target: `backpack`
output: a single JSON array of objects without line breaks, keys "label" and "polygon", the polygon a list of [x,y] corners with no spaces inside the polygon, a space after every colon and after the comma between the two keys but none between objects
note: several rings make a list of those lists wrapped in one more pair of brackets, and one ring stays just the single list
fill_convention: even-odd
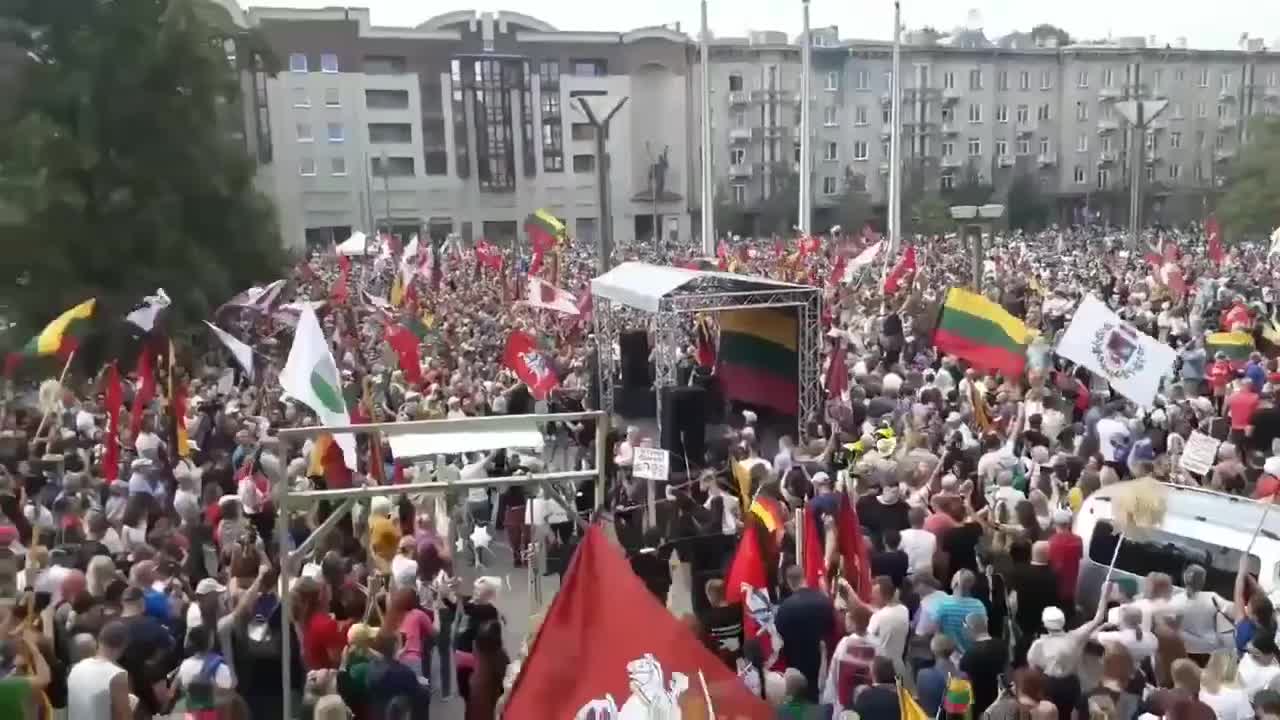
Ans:
[{"label": "backpack", "polygon": [[848,644],[843,655],[832,660],[839,663],[836,676],[838,697],[842,706],[852,708],[854,693],[858,687],[872,685],[871,665],[876,655],[876,647],[866,640],[858,640]]},{"label": "backpack", "polygon": [[275,599],[268,610],[256,612],[246,623],[236,625],[237,657],[271,661],[278,660],[281,656],[281,643],[277,635],[279,631],[270,624],[279,609],[279,600]]},{"label": "backpack", "polygon": [[212,709],[215,705],[215,696],[217,692],[216,674],[219,668],[226,664],[222,656],[216,653],[209,653],[205,658],[199,671],[191,680],[186,688],[188,700],[187,705],[189,709],[194,710]]}]

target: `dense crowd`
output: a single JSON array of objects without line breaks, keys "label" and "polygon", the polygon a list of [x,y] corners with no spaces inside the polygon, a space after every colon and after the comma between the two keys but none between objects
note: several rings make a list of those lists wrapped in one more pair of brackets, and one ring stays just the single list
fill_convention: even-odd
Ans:
[{"label": "dense crowd", "polygon": [[[1101,228],[989,237],[982,281],[987,295],[1036,331],[1021,376],[991,371],[938,352],[930,339],[948,288],[971,285],[971,247],[959,236],[920,239],[909,274],[888,294],[882,277],[901,260],[885,250],[863,267],[848,264],[877,238],[837,235],[798,240],[727,238],[709,260],[686,248],[627,247],[616,257],[761,275],[822,287],[826,402],[819,416],[798,419],[801,433],[764,426],[751,409],[735,408],[686,481],[662,490],[661,523],[644,527],[645,485],[629,475],[634,450],[655,440],[625,425],[610,435],[608,507],[633,567],[651,590],[784,719],[856,715],[866,720],[935,715],[1131,720],[1142,714],[1180,718],[1280,717],[1280,665],[1274,608],[1243,561],[1229,598],[1206,585],[1206,574],[1224,570],[1190,563],[1179,576],[1120,574],[1095,604],[1076,594],[1084,546],[1072,523],[1091,493],[1124,479],[1146,477],[1264,500],[1280,489],[1280,371],[1273,357],[1276,263],[1266,247],[1238,243],[1229,258],[1209,259],[1201,229],[1150,231],[1137,249]],[[360,434],[355,458],[333,460],[330,439],[284,440],[280,430],[317,424],[317,410],[286,396],[279,380],[301,312],[319,314],[353,422],[364,423],[590,409],[598,404],[590,304],[579,301],[576,314],[539,309],[525,301],[530,258],[509,255],[494,267],[454,240],[411,257],[401,248],[346,260],[323,248],[292,271],[277,298],[225,306],[214,320],[255,352],[249,369],[215,341],[178,351],[169,383],[147,381],[151,366],[125,374],[119,432],[111,432],[104,372],[74,372],[36,396],[10,393],[0,434],[0,592],[7,601],[0,641],[0,718],[120,719],[183,713],[195,718],[280,718],[282,663],[292,663],[294,709],[313,718],[424,718],[460,695],[468,720],[499,713],[527,648],[508,646],[502,579],[485,573],[496,553],[533,573],[562,573],[593,507],[594,485],[566,486],[558,497],[516,484],[437,494],[391,494],[360,503],[294,563],[287,559],[335,509],[336,502],[288,510],[286,535],[275,532],[279,481],[296,490],[492,478],[593,465],[593,423],[547,423],[544,446],[401,460],[378,434]],[[782,524],[760,633],[744,631],[744,611],[727,573],[759,498],[821,515],[847,498],[867,543],[866,582],[850,576],[814,585],[797,554],[798,527]],[[1101,297],[1132,326],[1174,347],[1179,357],[1153,405],[1139,407],[1052,351],[1085,295]],[[566,241],[536,270],[547,283],[586,299],[595,261],[589,249]],[[540,398],[502,358],[513,331],[534,337],[559,383]],[[1208,472],[1188,472],[1179,459],[1193,430],[1223,441]],[[1247,358],[1208,354],[1205,335],[1237,329],[1253,338]],[[415,368],[388,338],[394,326],[413,327]],[[691,324],[682,363],[701,363]],[[289,603],[292,627],[282,627],[281,603]]]}]

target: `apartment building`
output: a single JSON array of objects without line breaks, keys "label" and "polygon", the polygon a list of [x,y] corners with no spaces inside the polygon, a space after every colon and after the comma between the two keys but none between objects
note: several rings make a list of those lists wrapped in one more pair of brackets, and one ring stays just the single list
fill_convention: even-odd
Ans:
[{"label": "apartment building", "polygon": [[605,98],[628,99],[611,123],[606,145],[615,243],[651,237],[656,226],[669,238],[690,235],[690,184],[696,177],[688,163],[697,134],[687,110],[690,47],[687,36],[663,27],[623,32],[562,32],[537,19],[513,13],[451,12],[408,29],[372,26],[367,10],[336,8],[317,10],[250,8],[246,22],[260,30],[285,67],[274,77],[258,74],[252,79],[263,186],[276,199],[285,243],[294,246],[342,241],[352,230],[385,226],[402,235],[423,231],[438,239],[455,232],[469,241],[483,237],[498,243],[520,242],[522,221],[537,208],[550,208],[579,238],[595,239],[600,212],[595,131],[580,106],[580,97],[595,105]]},{"label": "apartment building", "polygon": [[[1226,165],[1247,136],[1250,117],[1280,114],[1280,55],[1255,46],[1248,51],[1201,51],[1179,47],[1151,47],[1141,38],[1059,47],[1015,35],[992,42],[976,29],[941,38],[910,32],[902,50],[903,162],[932,189],[950,189],[971,173],[1001,189],[1018,176],[1031,176],[1056,202],[1058,215],[1065,221],[1086,204],[1094,207],[1127,185],[1131,130],[1117,107],[1130,97],[1168,101],[1144,135],[1144,169],[1152,218],[1176,222],[1177,195],[1183,191],[1211,190],[1221,182]],[[775,33],[756,33],[747,38],[724,38],[710,45],[714,164],[724,194],[749,208],[772,192],[769,175],[799,169],[799,40],[788,42]],[[812,30],[812,182],[819,228],[825,211],[842,196],[849,182],[879,205],[887,200],[890,148],[891,45],[886,42],[841,40],[835,27]]]}]

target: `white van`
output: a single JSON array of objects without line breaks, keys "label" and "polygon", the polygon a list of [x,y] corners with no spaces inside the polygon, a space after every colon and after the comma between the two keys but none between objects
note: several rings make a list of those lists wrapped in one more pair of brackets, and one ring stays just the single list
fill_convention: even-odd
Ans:
[{"label": "white van", "polygon": [[[1206,589],[1231,601],[1240,559],[1262,517],[1265,505],[1249,499],[1194,487],[1166,485],[1168,491],[1166,515],[1161,527],[1143,531],[1140,537],[1125,537],[1120,549],[1113,578],[1133,577],[1140,583],[1151,572],[1167,573],[1176,585],[1181,583],[1184,569],[1191,564],[1199,564],[1206,569]],[[1104,487],[1087,498],[1074,520],[1074,531],[1083,541],[1084,549],[1077,585],[1077,602],[1089,613],[1096,607],[1101,587],[1116,546],[1117,535],[1111,523],[1111,504],[1108,489]],[[1266,522],[1250,553],[1250,567],[1265,593],[1275,601],[1280,584],[1280,505],[1267,515]]]}]

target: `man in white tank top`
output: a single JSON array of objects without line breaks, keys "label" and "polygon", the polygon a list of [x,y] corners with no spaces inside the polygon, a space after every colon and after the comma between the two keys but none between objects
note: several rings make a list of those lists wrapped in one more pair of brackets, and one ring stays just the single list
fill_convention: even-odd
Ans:
[{"label": "man in white tank top", "polygon": [[67,679],[67,717],[79,720],[129,720],[132,714],[130,706],[128,674],[117,663],[125,648],[128,640],[128,632],[125,625],[119,621],[112,621],[105,625],[99,635],[97,655],[83,659],[74,665]]}]

